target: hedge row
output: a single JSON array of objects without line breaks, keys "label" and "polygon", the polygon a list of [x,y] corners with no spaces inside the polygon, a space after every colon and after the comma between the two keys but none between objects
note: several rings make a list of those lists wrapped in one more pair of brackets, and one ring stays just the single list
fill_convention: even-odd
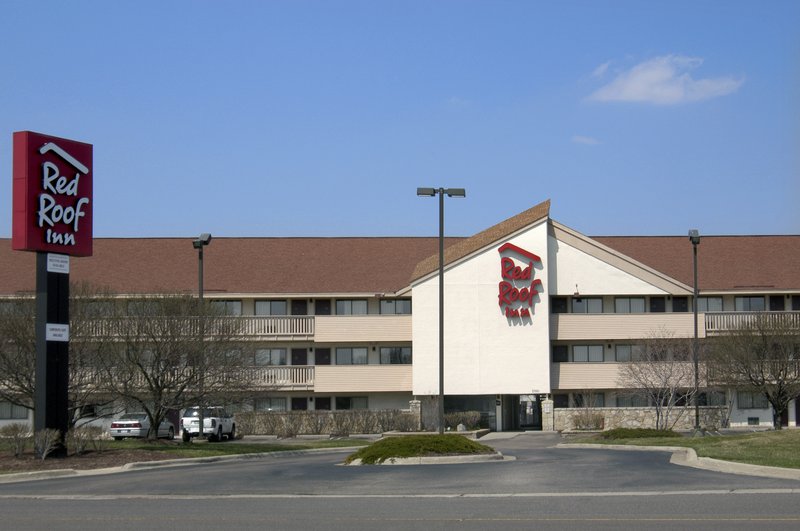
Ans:
[{"label": "hedge row", "polygon": [[345,411],[303,411],[281,412],[262,412],[258,411],[240,412],[235,415],[237,431],[240,435],[275,435],[282,438],[288,438],[303,434],[316,435],[347,436],[354,433],[363,434],[383,433],[389,431],[415,431],[419,428],[417,416],[409,412],[397,410],[347,410]]}]

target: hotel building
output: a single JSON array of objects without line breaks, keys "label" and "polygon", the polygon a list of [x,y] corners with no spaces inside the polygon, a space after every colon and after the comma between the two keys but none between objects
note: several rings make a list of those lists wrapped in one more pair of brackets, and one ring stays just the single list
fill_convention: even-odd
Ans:
[{"label": "hotel building", "polygon": [[[686,236],[586,236],[550,218],[549,200],[468,238],[446,238],[444,259],[445,407],[449,410],[479,410],[493,430],[574,428],[573,412],[588,404],[605,417],[607,427],[645,419],[652,409],[627,394],[619,374],[643,340],[664,333],[675,338],[694,337],[694,304],[698,310],[699,341],[731,330],[751,312],[773,312],[800,324],[800,236],[703,236],[698,247],[699,299],[694,301],[692,244]],[[398,237],[274,238],[216,238],[204,251],[204,294],[244,323],[242,338],[263,390],[236,397],[233,408],[267,410],[407,409],[410,402],[439,394],[439,309],[438,238]],[[108,287],[122,299],[157,293],[197,293],[197,255],[187,238],[97,239],[92,258],[72,258],[71,279]],[[35,256],[30,253],[12,251],[10,239],[0,240],[0,295],[6,302],[35,292]],[[702,381],[704,410],[731,399],[730,426],[772,425],[771,408],[757,392],[712,390]],[[0,402],[0,424],[29,418],[27,410]],[[800,426],[800,409],[793,400],[784,421],[787,426]],[[693,414],[687,413],[678,427],[693,426]]]}]

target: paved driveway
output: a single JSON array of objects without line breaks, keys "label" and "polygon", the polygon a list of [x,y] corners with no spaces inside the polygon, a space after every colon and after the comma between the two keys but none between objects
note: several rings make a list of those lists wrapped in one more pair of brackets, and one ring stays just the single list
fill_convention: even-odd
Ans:
[{"label": "paved driveway", "polygon": [[555,528],[715,528],[800,527],[800,482],[717,473],[669,464],[669,454],[660,452],[566,449],[553,447],[560,441],[557,435],[536,433],[485,441],[516,460],[491,463],[413,466],[375,466],[347,467],[338,465],[347,453],[335,452],[241,460],[210,464],[153,469],[101,476],[87,476],[0,485],[0,508],[9,528],[122,529],[149,525],[139,514],[158,515],[155,527],[203,529],[221,527],[301,529],[521,529],[533,526]]}]

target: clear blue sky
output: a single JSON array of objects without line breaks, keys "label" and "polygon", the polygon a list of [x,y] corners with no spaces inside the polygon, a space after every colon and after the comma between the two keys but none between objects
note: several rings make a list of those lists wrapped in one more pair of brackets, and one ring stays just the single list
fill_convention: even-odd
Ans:
[{"label": "clear blue sky", "polygon": [[97,237],[182,236],[347,236],[436,235],[438,228],[436,199],[416,197],[416,186],[465,187],[468,198],[446,201],[447,234],[468,236],[549,198],[552,218],[588,235],[684,235],[693,227],[705,234],[798,234],[800,223],[800,2],[794,1],[343,1],[0,1],[0,165],[6,181],[0,205],[0,237],[11,234],[11,132],[27,129],[94,144],[94,230]]}]

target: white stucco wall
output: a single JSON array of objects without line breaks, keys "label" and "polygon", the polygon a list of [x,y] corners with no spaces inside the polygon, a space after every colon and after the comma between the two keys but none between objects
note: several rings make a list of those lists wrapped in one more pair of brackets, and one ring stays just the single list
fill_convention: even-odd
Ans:
[{"label": "white stucco wall", "polygon": [[572,295],[577,291],[583,295],[651,295],[666,294],[666,292],[611,265],[553,237],[549,237],[549,245],[548,262],[550,266],[550,295]]},{"label": "white stucco wall", "polygon": [[[550,392],[549,363],[549,317],[547,222],[542,222],[511,238],[502,240],[471,257],[450,267],[445,273],[445,395],[515,394],[544,393]],[[412,317],[413,339],[413,389],[415,395],[436,395],[439,389],[438,274],[412,287],[414,306]],[[542,281],[541,294],[535,297],[530,318],[506,317],[498,303],[498,287],[501,280],[501,256],[497,249],[507,241],[540,257],[543,263],[536,263],[534,278]],[[518,265],[525,266],[522,259],[513,256]]]}]

